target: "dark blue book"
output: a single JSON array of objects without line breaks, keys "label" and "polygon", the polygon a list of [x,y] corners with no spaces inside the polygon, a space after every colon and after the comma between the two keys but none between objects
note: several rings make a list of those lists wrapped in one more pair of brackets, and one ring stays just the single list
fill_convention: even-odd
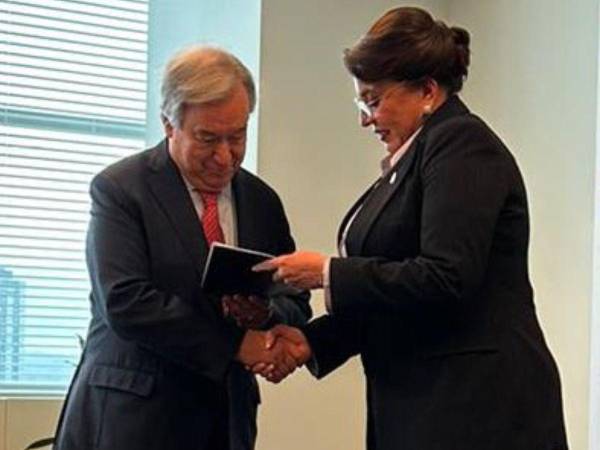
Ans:
[{"label": "dark blue book", "polygon": [[268,297],[282,293],[289,292],[290,288],[282,283],[274,282],[272,278],[274,272],[252,272],[252,267],[259,263],[274,257],[273,255],[248,249],[215,242],[211,245],[202,278],[202,289],[206,292],[219,295],[254,295],[264,297]]}]

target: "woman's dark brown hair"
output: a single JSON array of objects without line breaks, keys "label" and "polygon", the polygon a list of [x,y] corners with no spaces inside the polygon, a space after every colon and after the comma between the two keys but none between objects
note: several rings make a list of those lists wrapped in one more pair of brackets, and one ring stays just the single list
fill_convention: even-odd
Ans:
[{"label": "woman's dark brown hair", "polygon": [[412,7],[399,7],[386,12],[355,45],[344,52],[344,63],[351,74],[360,80],[366,82],[375,82],[384,80],[411,81],[418,84],[427,78],[435,79],[450,95],[460,91],[467,76],[470,59],[470,36],[466,30],[456,27],[449,27],[441,21],[435,21],[429,13],[421,9]]}]

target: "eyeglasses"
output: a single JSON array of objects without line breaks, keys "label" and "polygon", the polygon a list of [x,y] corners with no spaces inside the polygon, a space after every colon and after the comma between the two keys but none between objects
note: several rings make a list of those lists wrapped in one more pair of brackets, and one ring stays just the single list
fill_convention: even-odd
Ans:
[{"label": "eyeglasses", "polygon": [[386,89],[380,94],[373,97],[367,100],[363,99],[359,97],[354,98],[354,102],[358,109],[360,113],[364,115],[367,118],[372,118],[380,104],[384,100],[396,89],[401,85],[395,84],[390,86]]}]

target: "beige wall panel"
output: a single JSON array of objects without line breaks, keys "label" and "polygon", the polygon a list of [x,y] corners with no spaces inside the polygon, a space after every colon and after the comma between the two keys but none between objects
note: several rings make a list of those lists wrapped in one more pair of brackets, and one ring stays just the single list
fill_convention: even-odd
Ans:
[{"label": "beige wall panel", "polygon": [[[261,104],[259,122],[258,171],[282,196],[298,247],[335,254],[336,229],[343,215],[357,197],[378,175],[379,161],[386,153],[372,134],[358,127],[358,116],[352,100],[354,96],[352,83],[343,66],[341,58],[343,49],[353,44],[384,11],[407,2],[375,0],[364,1],[321,0],[263,0],[261,62]],[[360,450],[365,448],[365,397],[364,378],[357,358],[321,381],[316,381],[304,371],[276,386],[262,383],[263,401],[260,412],[258,450]],[[411,2],[423,5],[438,14],[444,2]],[[322,313],[322,295],[315,295],[312,302],[318,315]]]},{"label": "beige wall panel", "polygon": [[6,450],[6,438],[7,434],[6,423],[6,403],[4,399],[0,399],[0,450]]},{"label": "beige wall panel", "polygon": [[62,402],[54,399],[10,399],[5,402],[6,406],[6,446],[5,450],[22,450],[33,441],[48,437],[53,436],[60,408]]},{"label": "beige wall panel", "polygon": [[588,449],[590,335],[593,269],[594,177],[595,172],[598,45],[598,0],[580,0],[573,2],[558,0],[504,0],[494,1],[462,0],[449,3],[449,21],[463,24],[472,34],[472,68],[464,96],[471,107],[488,121],[513,151],[521,167],[528,190],[531,216],[530,265],[539,317],[548,342],[557,360],[562,380],[570,448],[574,450]]}]

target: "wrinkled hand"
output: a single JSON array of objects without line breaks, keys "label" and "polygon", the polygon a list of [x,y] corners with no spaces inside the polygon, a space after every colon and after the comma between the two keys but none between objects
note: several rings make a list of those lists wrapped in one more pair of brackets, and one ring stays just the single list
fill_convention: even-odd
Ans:
[{"label": "wrinkled hand", "polygon": [[282,380],[294,371],[298,366],[294,357],[288,353],[281,343],[269,343],[272,345],[267,345],[266,332],[248,330],[245,334],[237,354],[236,359],[248,368],[253,367],[260,364],[265,374],[269,374],[269,381],[277,383]]},{"label": "wrinkled hand", "polygon": [[[275,349],[280,346],[287,355],[293,359],[296,366],[299,367],[305,364],[312,356],[312,350],[307,340],[302,331],[296,328],[284,325],[278,325],[265,333],[265,348],[268,350]],[[282,380],[281,375],[286,372],[283,370],[278,370],[277,366],[270,365],[263,362],[259,362],[256,364],[252,365],[252,371],[264,377],[269,381],[277,383]]]},{"label": "wrinkled hand", "polygon": [[275,271],[272,278],[276,281],[282,280],[284,283],[303,290],[315,289],[323,287],[323,269],[327,257],[317,252],[300,251],[267,260],[254,266],[252,270],[257,271]]},{"label": "wrinkled hand", "polygon": [[227,295],[222,297],[223,316],[233,318],[237,325],[242,328],[253,329],[257,329],[264,325],[269,319],[271,315],[271,310],[269,306],[268,300],[255,296],[244,296],[240,295],[228,296]]}]

